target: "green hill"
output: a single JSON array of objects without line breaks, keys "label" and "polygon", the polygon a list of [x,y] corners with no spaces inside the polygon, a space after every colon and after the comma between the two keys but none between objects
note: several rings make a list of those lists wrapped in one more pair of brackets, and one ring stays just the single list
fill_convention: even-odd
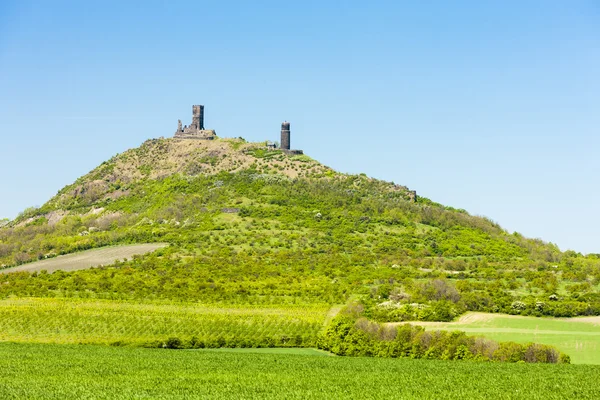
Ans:
[{"label": "green hill", "polygon": [[212,141],[160,139],[146,141],[142,146],[117,155],[62,190],[40,208],[30,209],[0,229],[0,265],[8,267],[98,247],[142,243],[169,243],[169,247],[109,266],[69,272],[11,273],[2,277],[0,297],[60,297],[111,300],[280,307],[331,307],[357,300],[362,304],[362,315],[380,322],[411,321],[448,321],[468,310],[542,316],[600,315],[600,258],[559,250],[556,246],[507,232],[493,221],[445,206],[421,196],[415,201],[406,187],[360,175],[350,175],[337,172],[304,155],[290,155],[239,139],[219,139]]}]

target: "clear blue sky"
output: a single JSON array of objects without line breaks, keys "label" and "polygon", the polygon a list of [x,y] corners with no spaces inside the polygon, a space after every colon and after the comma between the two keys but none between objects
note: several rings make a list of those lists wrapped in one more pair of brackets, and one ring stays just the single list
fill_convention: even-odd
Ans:
[{"label": "clear blue sky", "polygon": [[192,104],[205,104],[205,125],[225,137],[241,136],[249,140],[277,140],[281,121],[292,122],[292,145],[339,171],[366,174],[403,184],[436,201],[492,218],[507,229],[583,252],[600,252],[599,172],[600,82],[600,4],[597,0],[583,1],[298,1],[46,1],[0,1],[0,217],[14,217],[27,206],[41,205],[60,189],[115,154],[141,144],[145,139],[173,135],[178,118],[189,124]]}]

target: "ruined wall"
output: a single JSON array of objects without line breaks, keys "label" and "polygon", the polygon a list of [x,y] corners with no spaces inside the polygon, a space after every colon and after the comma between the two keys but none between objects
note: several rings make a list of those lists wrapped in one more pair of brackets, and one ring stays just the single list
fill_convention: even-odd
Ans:
[{"label": "ruined wall", "polygon": [[192,105],[192,123],[188,126],[182,126],[181,120],[178,121],[178,126],[174,136],[180,139],[196,139],[211,140],[215,138],[216,134],[214,130],[206,130],[204,127],[204,105]]},{"label": "ruined wall", "polygon": [[301,155],[303,154],[303,150],[292,150],[284,149],[282,150],[285,154],[290,155]]}]

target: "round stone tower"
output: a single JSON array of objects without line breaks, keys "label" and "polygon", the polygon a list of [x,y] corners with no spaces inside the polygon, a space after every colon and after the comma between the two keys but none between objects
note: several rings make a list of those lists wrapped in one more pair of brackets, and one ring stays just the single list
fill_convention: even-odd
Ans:
[{"label": "round stone tower", "polygon": [[286,121],[282,123],[281,130],[281,149],[288,150],[290,149],[290,123]]}]

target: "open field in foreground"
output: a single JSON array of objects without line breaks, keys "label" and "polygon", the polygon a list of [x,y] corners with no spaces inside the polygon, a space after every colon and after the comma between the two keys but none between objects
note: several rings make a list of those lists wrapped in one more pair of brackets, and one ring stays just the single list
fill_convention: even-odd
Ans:
[{"label": "open field in foreground", "polygon": [[6,273],[23,271],[32,272],[45,270],[50,273],[58,270],[71,271],[86,269],[103,265],[109,265],[121,260],[130,259],[135,255],[144,255],[169,245],[162,243],[151,243],[149,244],[141,244],[117,246],[113,246],[89,250],[25,264],[17,267],[8,268],[0,270],[0,273]]},{"label": "open field in foreground", "polygon": [[179,304],[154,304],[104,300],[36,298],[0,300],[0,340],[18,342],[67,343],[84,343],[152,346],[160,346],[170,338],[176,338],[188,346],[190,340],[194,339],[197,347],[256,347],[279,346],[314,347],[317,335],[324,325],[329,309],[329,305],[255,307],[251,306],[239,306]]},{"label": "open field in foreground", "polygon": [[414,324],[422,325],[429,330],[457,330],[467,332],[468,334],[484,336],[497,341],[511,341],[521,343],[533,342],[556,346],[560,350],[568,354],[571,358],[572,363],[600,364],[600,317],[566,318],[542,318],[470,312],[464,315],[457,321],[448,323],[436,322],[425,323],[421,322],[410,322]]},{"label": "open field in foreground", "polygon": [[326,357],[306,355],[239,353],[205,350],[181,350],[126,348],[91,346],[0,343],[0,367],[3,376],[0,382],[0,399],[34,398],[39,399],[198,399],[330,399],[339,398],[372,399],[544,399],[597,399],[600,392],[600,366],[580,365],[516,364],[473,362],[397,359]]}]

